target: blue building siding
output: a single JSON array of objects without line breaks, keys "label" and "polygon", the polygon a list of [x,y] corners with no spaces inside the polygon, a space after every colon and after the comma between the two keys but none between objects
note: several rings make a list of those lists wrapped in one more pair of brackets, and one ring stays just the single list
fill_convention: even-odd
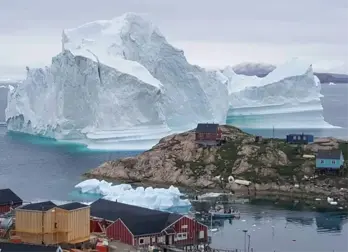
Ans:
[{"label": "blue building siding", "polygon": [[344,160],[342,152],[341,154],[341,158],[339,159],[330,159],[316,158],[316,168],[319,169],[338,169],[344,164]]},{"label": "blue building siding", "polygon": [[314,137],[313,135],[305,134],[290,134],[286,136],[286,141],[289,143],[299,143],[306,144],[310,143],[314,141]]}]

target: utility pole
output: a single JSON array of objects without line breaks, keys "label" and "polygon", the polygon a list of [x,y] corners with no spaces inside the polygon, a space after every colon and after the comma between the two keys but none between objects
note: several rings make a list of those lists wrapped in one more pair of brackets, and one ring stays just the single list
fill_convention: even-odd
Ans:
[{"label": "utility pole", "polygon": [[247,231],[249,230],[243,230],[244,234],[244,252],[247,252],[246,245],[246,239]]}]

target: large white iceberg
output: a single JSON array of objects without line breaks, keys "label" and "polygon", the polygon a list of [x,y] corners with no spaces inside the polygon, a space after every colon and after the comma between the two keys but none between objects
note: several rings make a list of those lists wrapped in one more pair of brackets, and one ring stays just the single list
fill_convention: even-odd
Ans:
[{"label": "large white iceberg", "polygon": [[107,182],[103,180],[101,181],[94,179],[89,179],[84,181],[83,181],[75,186],[78,191],[84,194],[96,194],[101,196],[105,199],[122,203],[144,207],[152,209],[161,210],[174,210],[180,208],[190,209],[191,205],[189,200],[179,198],[183,195],[178,188],[171,186],[167,189],[164,188],[140,187],[133,189],[131,185],[127,184],[112,185],[112,183]]},{"label": "large white iceberg", "polygon": [[[136,149],[146,149],[157,143],[158,139],[171,133],[191,129],[199,122],[214,122],[224,124],[228,122],[236,126],[247,128],[295,127],[302,128],[309,125],[319,127],[331,127],[323,120],[320,99],[320,84],[313,74],[310,64],[302,64],[295,60],[277,68],[264,78],[236,75],[230,66],[223,71],[210,71],[188,63],[182,51],[172,46],[152,23],[133,13],[128,13],[109,21],[97,21],[72,29],[64,30],[62,34],[62,52],[53,58],[51,66],[38,69],[27,68],[27,77],[25,81],[9,92],[6,118],[8,130],[36,134],[61,140],[79,141],[86,144],[89,148]],[[309,113],[295,117],[300,121],[295,121],[286,114],[303,110]]]},{"label": "large white iceberg", "polygon": [[98,21],[86,24],[75,29],[65,30],[62,36],[62,53],[53,58],[51,66],[41,69],[27,69],[27,79],[9,96],[6,117],[9,130],[41,135],[59,139],[87,139],[91,145],[98,143],[108,144],[111,139],[116,142],[157,140],[173,131],[190,129],[200,121],[225,123],[228,109],[228,97],[226,85],[221,81],[223,77],[219,71],[209,71],[189,64],[182,51],[170,45],[156,27],[138,15],[131,13],[127,14],[109,21]]},{"label": "large white iceberg", "polygon": [[312,64],[295,58],[276,68],[265,77],[261,78],[254,76],[237,75],[231,67],[226,67],[222,72],[228,79],[228,88],[230,109],[228,113],[228,122],[238,127],[247,128],[269,128],[273,127],[278,128],[331,128],[333,126],[324,121],[322,113],[323,109],[320,98],[322,97],[320,80],[313,74]]}]

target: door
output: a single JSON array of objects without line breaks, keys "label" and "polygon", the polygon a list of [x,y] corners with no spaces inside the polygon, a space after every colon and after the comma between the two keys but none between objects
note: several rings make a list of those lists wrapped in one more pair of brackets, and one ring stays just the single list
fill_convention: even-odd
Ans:
[{"label": "door", "polygon": [[172,241],[173,237],[172,235],[166,235],[166,245],[172,245]]}]

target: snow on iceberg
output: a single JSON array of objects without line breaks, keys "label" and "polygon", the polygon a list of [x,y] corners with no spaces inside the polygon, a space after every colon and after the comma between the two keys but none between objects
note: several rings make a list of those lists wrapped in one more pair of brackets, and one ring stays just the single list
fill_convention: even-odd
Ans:
[{"label": "snow on iceberg", "polygon": [[37,69],[27,68],[26,80],[9,92],[6,113],[7,130],[36,134],[61,140],[79,142],[85,144],[91,149],[145,150],[156,144],[160,138],[170,134],[194,128],[198,122],[214,122],[224,124],[229,123],[242,128],[271,128],[272,126],[280,128],[332,127],[323,120],[320,98],[320,80],[313,75],[312,65],[295,60],[280,66],[263,78],[252,76],[237,75],[230,66],[223,71],[210,71],[188,63],[182,51],[172,46],[152,23],[133,13],[126,13],[120,17],[107,21],[97,21],[85,24],[77,28],[64,30],[62,34],[62,52],[54,57],[50,66]]},{"label": "snow on iceberg", "polygon": [[75,188],[80,192],[85,194],[89,194],[100,195],[105,199],[122,203],[144,207],[152,209],[161,210],[173,210],[176,208],[185,208],[189,210],[191,204],[189,200],[179,198],[183,195],[178,188],[171,186],[168,189],[147,187],[147,188],[142,187],[138,187],[133,189],[131,185],[127,184],[112,185],[112,183],[107,182],[103,180],[101,181],[94,179],[88,179],[76,185]]},{"label": "snow on iceberg", "polygon": [[322,113],[323,108],[321,104],[321,87],[319,79],[313,74],[312,65],[306,62],[297,59],[293,59],[279,66],[265,77],[261,78],[254,76],[236,75],[231,67],[225,68],[222,72],[228,79],[229,109],[227,122],[242,128],[270,128],[273,126],[276,128],[327,128],[335,127],[324,121]]},{"label": "snow on iceberg", "polygon": [[27,78],[9,97],[6,115],[9,130],[37,134],[62,140],[83,139],[89,146],[134,142],[144,141],[153,145],[160,138],[173,132],[190,129],[200,121],[225,123],[228,107],[226,85],[221,80],[222,74],[217,71],[208,71],[188,63],[182,51],[170,45],[156,27],[152,23],[133,13],[129,13],[109,21],[98,21],[86,24],[74,29],[65,30],[62,35],[62,52],[53,58],[51,66],[41,69],[28,69]]}]

